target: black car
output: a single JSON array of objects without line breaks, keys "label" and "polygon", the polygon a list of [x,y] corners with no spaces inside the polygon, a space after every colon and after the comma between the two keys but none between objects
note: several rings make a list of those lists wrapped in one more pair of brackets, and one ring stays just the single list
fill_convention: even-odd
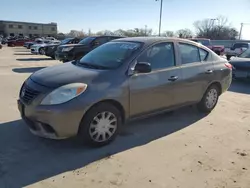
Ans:
[{"label": "black car", "polygon": [[55,59],[55,53],[57,49],[58,46],[62,45],[71,44],[75,44],[79,43],[81,39],[77,38],[67,38],[63,40],[63,42],[62,40],[60,44],[53,44],[46,46],[45,46],[44,50],[45,48],[45,55],[50,57],[54,59]]},{"label": "black car", "polygon": [[250,49],[247,50],[243,52],[243,53],[236,57],[232,57],[230,61],[233,67],[233,75],[234,79],[250,79]]},{"label": "black car", "polygon": [[57,50],[55,54],[55,58],[61,61],[65,62],[79,59],[92,50],[101,45],[115,39],[122,38],[121,36],[90,36],[92,37],[87,37],[81,40],[78,44],[74,44],[62,45],[58,46]]}]

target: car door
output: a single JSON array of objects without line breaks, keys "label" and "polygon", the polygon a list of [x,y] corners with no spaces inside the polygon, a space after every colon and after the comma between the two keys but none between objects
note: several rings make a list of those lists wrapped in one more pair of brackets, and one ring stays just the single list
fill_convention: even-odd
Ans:
[{"label": "car door", "polygon": [[172,107],[175,103],[175,92],[179,82],[182,78],[180,67],[176,66],[176,60],[175,56],[174,43],[170,42],[162,42],[164,43],[159,43],[152,46],[146,50],[137,58],[136,62],[146,62],[151,64],[152,71],[148,73],[135,73],[129,78],[130,96],[130,116],[132,117],[139,116],[145,114]]},{"label": "car door", "polygon": [[209,83],[209,78],[212,78],[214,68],[213,67],[213,63],[211,62],[206,62],[206,60],[209,54],[206,50],[203,49],[193,45],[185,43],[178,43],[178,48],[181,60],[182,66],[181,64],[181,69],[183,77],[183,81],[182,86],[177,93],[176,97],[177,103],[184,105],[187,104],[194,103],[200,101],[204,93],[204,90],[207,84],[208,81]]}]

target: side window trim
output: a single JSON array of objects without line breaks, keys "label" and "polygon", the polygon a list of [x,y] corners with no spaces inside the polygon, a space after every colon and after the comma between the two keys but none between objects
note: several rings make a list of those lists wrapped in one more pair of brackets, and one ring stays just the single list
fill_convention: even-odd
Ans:
[{"label": "side window trim", "polygon": [[[203,62],[207,61],[209,54],[209,52],[208,51],[204,49],[199,47],[199,49],[198,47],[199,51],[200,61]],[[203,60],[201,60],[200,50],[202,50],[206,52],[207,53],[205,59]]]}]

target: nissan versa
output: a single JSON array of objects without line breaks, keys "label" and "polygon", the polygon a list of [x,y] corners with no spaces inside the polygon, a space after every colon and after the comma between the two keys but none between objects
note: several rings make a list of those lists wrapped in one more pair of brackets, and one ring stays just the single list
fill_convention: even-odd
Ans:
[{"label": "nissan versa", "polygon": [[154,37],[137,37],[133,38],[125,38],[114,40],[98,47],[79,60],[43,69],[32,74],[22,85],[18,102],[18,107],[22,117],[34,134],[43,137],[57,139],[65,138],[77,135],[86,142],[93,145],[100,146],[110,143],[115,138],[124,122],[137,118],[175,109],[183,106],[197,104],[199,110],[207,113],[213,110],[217,103],[219,96],[229,88],[232,78],[232,66],[225,60],[206,47],[190,40]]}]

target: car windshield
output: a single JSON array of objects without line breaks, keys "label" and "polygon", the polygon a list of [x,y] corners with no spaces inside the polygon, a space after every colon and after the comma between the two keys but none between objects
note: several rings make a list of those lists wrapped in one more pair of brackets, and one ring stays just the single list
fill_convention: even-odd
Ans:
[{"label": "car windshield", "polygon": [[250,49],[249,49],[245,51],[238,56],[238,57],[245,58],[250,58]]},{"label": "car windshield", "polygon": [[65,39],[61,41],[62,46],[63,45],[66,44],[72,40],[72,38],[67,38],[69,39]]},{"label": "car windshield", "polygon": [[107,43],[102,45],[85,55],[79,62],[80,65],[86,66],[91,68],[110,69],[114,69],[118,67],[135,52],[141,47],[141,43],[133,42],[109,42]]},{"label": "car windshield", "polygon": [[91,43],[95,38],[96,37],[88,37],[83,39],[78,43],[81,44],[86,44],[87,45]]}]

